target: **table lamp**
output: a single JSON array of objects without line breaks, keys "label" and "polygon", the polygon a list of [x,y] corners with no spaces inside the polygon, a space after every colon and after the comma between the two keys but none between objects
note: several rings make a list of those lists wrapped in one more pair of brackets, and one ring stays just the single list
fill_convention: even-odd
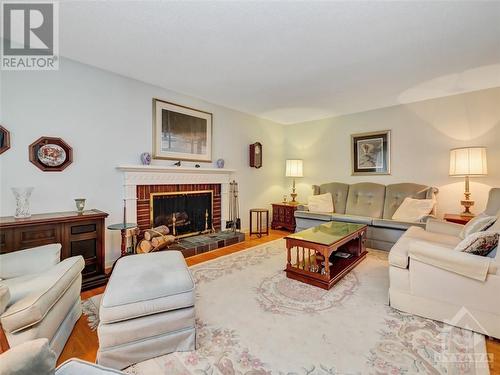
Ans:
[{"label": "table lamp", "polygon": [[293,177],[293,183],[292,192],[290,195],[292,198],[292,202],[291,200],[290,204],[295,205],[299,204],[296,200],[297,195],[295,191],[296,191],[295,184],[295,178],[298,177],[303,177],[303,160],[293,159],[288,159],[290,160],[286,160],[286,177]]},{"label": "table lamp", "polygon": [[465,199],[461,201],[461,205],[464,206],[464,211],[460,215],[467,216],[473,216],[470,209],[474,204],[474,200],[470,200],[469,181],[469,177],[474,177],[487,175],[487,170],[486,147],[467,147],[463,148],[450,149],[450,168],[449,175],[453,177],[465,177]]}]

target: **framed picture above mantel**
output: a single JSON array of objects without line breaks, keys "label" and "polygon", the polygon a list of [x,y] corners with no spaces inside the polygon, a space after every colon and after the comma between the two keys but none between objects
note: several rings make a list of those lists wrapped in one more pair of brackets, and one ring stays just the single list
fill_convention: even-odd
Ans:
[{"label": "framed picture above mantel", "polygon": [[153,158],[158,159],[165,159],[208,162],[212,161],[212,129],[213,115],[211,113],[153,98]]},{"label": "framed picture above mantel", "polygon": [[351,153],[352,175],[387,175],[391,173],[390,167],[391,151],[391,131],[388,130],[374,132],[353,134],[351,136]]}]

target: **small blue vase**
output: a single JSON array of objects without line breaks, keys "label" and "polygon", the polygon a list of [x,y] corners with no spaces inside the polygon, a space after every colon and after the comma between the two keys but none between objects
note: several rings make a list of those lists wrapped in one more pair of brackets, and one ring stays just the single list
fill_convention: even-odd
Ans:
[{"label": "small blue vase", "polygon": [[218,168],[224,168],[225,161],[223,160],[225,159],[218,159],[216,162],[217,169]]}]

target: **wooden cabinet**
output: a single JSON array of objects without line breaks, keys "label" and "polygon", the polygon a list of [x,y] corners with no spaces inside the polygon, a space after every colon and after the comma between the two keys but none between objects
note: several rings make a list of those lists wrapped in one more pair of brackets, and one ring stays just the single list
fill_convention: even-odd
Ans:
[{"label": "wooden cabinet", "polygon": [[6,253],[58,242],[62,245],[61,260],[72,256],[81,255],[85,261],[85,267],[82,273],[83,279],[82,290],[93,288],[104,284],[108,281],[105,272],[105,260],[104,237],[105,229],[104,222],[108,214],[98,210],[87,210],[80,214],[76,212],[65,212],[34,215],[25,219],[16,219],[12,217],[0,217],[0,253]]},{"label": "wooden cabinet", "polygon": [[296,226],[294,214],[297,208],[297,205],[292,205],[284,203],[276,203],[272,205],[272,221],[271,228],[274,229],[283,228],[288,230],[294,232]]}]

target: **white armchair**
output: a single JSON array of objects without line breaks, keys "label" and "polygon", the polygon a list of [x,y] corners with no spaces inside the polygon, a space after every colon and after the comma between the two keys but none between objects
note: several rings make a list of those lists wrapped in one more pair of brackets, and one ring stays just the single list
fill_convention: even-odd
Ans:
[{"label": "white armchair", "polygon": [[[453,250],[461,240],[459,234],[464,226],[442,221],[430,220],[425,229],[414,227],[410,228],[391,249],[389,256],[389,266],[390,286],[389,291],[390,305],[399,310],[440,321],[488,335],[500,339],[500,301],[497,297],[500,290],[500,252],[494,257],[483,257]],[[493,188],[490,192],[485,214],[500,216],[500,188]],[[500,218],[489,230],[500,232]]]},{"label": "white armchair", "polygon": [[81,256],[71,257],[60,262],[61,244],[51,244],[38,247],[0,255],[0,322],[8,343],[12,347],[28,341],[40,338],[47,338],[53,351],[59,356],[76,322],[81,315],[80,294],[82,277],[81,272],[84,267],[84,261]]},{"label": "white armchair", "polygon": [[76,375],[118,375],[116,374],[126,375],[123,372],[107,368],[88,362],[75,359],[71,359],[65,362],[56,369],[56,355],[50,348],[47,339],[36,339],[38,340],[29,341],[7,351],[0,355],[0,375]]}]

